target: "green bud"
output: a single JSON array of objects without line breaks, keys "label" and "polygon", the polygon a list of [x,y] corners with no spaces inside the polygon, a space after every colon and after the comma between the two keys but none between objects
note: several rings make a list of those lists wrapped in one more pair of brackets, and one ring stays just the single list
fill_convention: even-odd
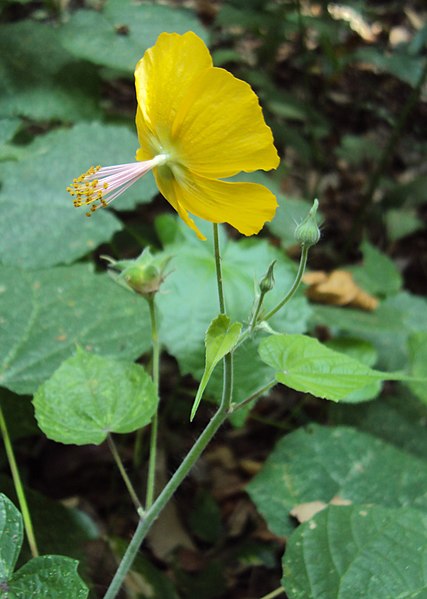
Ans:
[{"label": "green bud", "polygon": [[269,291],[273,288],[275,283],[274,278],[274,267],[276,263],[275,259],[270,265],[267,272],[261,281],[259,285],[261,294],[263,295]]},{"label": "green bud", "polygon": [[152,256],[149,248],[145,248],[139,257],[133,260],[128,260],[116,261],[106,256],[102,256],[111,263],[108,265],[119,274],[114,275],[117,282],[131,289],[137,293],[147,298],[156,293],[159,289],[165,278],[165,270],[172,256]]},{"label": "green bud", "polygon": [[319,241],[320,237],[320,232],[319,228],[317,224],[316,215],[318,207],[318,200],[314,199],[313,205],[305,219],[298,225],[295,231],[295,237],[298,242],[307,247],[310,247],[314,245]]}]

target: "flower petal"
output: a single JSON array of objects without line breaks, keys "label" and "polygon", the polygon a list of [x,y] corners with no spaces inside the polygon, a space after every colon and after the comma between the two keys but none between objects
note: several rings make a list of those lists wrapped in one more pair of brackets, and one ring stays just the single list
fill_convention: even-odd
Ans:
[{"label": "flower petal", "polygon": [[214,67],[199,72],[181,102],[173,124],[172,133],[173,142],[180,162],[192,171],[210,178],[225,178],[242,171],[250,172],[261,169],[268,170],[278,167],[279,159],[274,143],[271,130],[266,124],[256,95],[248,84],[236,78],[226,70]]},{"label": "flower petal", "polygon": [[[195,77],[202,71],[212,66],[212,59],[204,42],[194,32],[188,32],[182,35],[163,33],[159,36],[154,46],[147,50],[135,68],[135,79],[137,99],[143,118],[150,129],[156,133],[160,142],[168,145],[171,126],[179,105],[183,96]],[[157,153],[162,151],[162,148],[157,148]]]},{"label": "flower petal", "polygon": [[164,166],[154,170],[156,181],[160,191],[187,224],[197,233],[199,237],[203,238],[194,223],[188,216],[186,210],[194,215],[214,223],[226,222],[235,228],[241,233],[247,236],[258,233],[266,222],[270,221],[274,216],[277,206],[276,198],[272,192],[262,185],[251,183],[228,182],[208,179],[188,172],[177,177],[171,176],[164,176]]}]

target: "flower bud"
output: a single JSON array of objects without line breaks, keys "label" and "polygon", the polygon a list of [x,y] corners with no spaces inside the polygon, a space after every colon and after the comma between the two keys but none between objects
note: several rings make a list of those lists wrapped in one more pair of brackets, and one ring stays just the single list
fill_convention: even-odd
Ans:
[{"label": "flower bud", "polygon": [[145,248],[139,257],[133,260],[128,260],[116,261],[106,256],[102,256],[110,262],[109,266],[114,270],[119,272],[115,276],[117,282],[126,286],[141,295],[147,298],[155,294],[159,289],[165,278],[165,269],[172,256],[159,255],[161,256],[152,256],[149,248]]},{"label": "flower bud", "polygon": [[316,215],[318,207],[318,200],[314,199],[313,205],[305,219],[298,225],[295,231],[295,237],[298,242],[307,247],[310,247],[314,245],[319,241],[320,237],[320,230],[317,224]]},{"label": "flower bud", "polygon": [[274,267],[276,263],[275,259],[270,265],[267,272],[261,281],[259,285],[261,294],[263,295],[269,291],[273,288],[275,283],[274,278]]}]

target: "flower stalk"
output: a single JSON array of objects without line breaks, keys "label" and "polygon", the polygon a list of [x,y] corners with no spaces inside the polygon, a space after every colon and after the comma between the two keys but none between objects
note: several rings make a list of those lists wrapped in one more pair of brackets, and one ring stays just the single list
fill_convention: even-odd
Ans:
[{"label": "flower stalk", "polygon": [[[147,510],[152,506],[155,490],[156,459],[157,453],[158,423],[158,411],[157,409],[151,421],[149,460],[145,509]],[[153,294],[146,298],[149,306],[151,329],[152,353],[152,377],[158,395],[159,390],[159,376],[160,354],[160,344],[159,340],[157,320],[155,300],[155,295]]]}]

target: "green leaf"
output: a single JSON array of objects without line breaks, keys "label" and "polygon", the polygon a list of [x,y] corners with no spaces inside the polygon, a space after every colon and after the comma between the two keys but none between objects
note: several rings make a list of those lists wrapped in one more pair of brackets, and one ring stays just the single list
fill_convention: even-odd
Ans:
[{"label": "green leaf", "polygon": [[356,268],[352,268],[351,271],[357,283],[366,291],[375,295],[386,296],[395,294],[402,288],[402,278],[393,261],[368,242],[364,241],[361,247],[364,259],[363,266]]},{"label": "green leaf", "polygon": [[27,599],[30,597],[37,597],[37,599],[79,599],[86,599],[88,596],[88,590],[86,586],[80,578],[77,572],[78,562],[67,557],[57,556],[43,556],[32,559],[28,562],[16,572],[8,583],[9,593],[15,599]]},{"label": "green leaf", "polygon": [[132,363],[122,362],[88,353],[78,347],[77,353],[62,363],[49,380],[38,389],[33,400],[36,418],[41,429],[50,439],[67,444],[101,444],[109,433],[129,433],[148,425],[157,407],[158,399],[153,381],[142,366]]},{"label": "green leaf", "polygon": [[401,389],[400,393],[392,396],[388,395],[366,405],[361,410],[359,406],[351,406],[340,404],[333,404],[330,409],[330,423],[335,424],[353,426],[364,432],[369,433],[399,448],[427,460],[427,438],[425,427],[427,420],[427,407],[410,394],[408,390]]},{"label": "green leaf", "polygon": [[[114,164],[134,161],[134,153],[138,144],[136,135],[124,126],[110,126],[94,123],[78,125],[71,129],[54,131],[39,137],[29,146],[25,158],[19,161],[0,164],[0,179],[2,186],[0,193],[0,252],[3,263],[29,269],[46,267],[62,263],[70,263],[92,251],[101,243],[107,241],[121,228],[121,224],[111,210],[100,210],[90,218],[85,217],[85,209],[75,209],[66,188],[72,180],[94,164]],[[150,175],[128,191],[114,206],[119,209],[129,209],[139,202],[149,201],[157,191]]]},{"label": "green leaf", "polygon": [[19,512],[12,502],[3,494],[0,494],[0,581],[9,579],[13,571],[21,549],[23,538],[23,527],[22,518]]},{"label": "green leaf", "polygon": [[73,13],[69,20],[60,30],[61,40],[64,46],[73,54],[90,62],[130,73],[134,70],[136,64],[146,50],[154,44],[159,34],[163,32],[171,32],[182,33],[191,30],[206,40],[206,33],[193,11],[167,6],[158,6],[153,3],[137,4],[127,0],[107,0],[101,12],[90,10],[78,10]]},{"label": "green leaf", "polygon": [[205,390],[213,371],[220,360],[234,348],[240,336],[242,325],[236,322],[232,324],[228,316],[224,314],[220,314],[210,324],[205,336],[206,357],[205,358],[205,367],[193,405],[191,412],[190,421],[193,420]]},{"label": "green leaf", "polygon": [[[168,237],[175,240],[165,246],[167,253],[174,256],[171,264],[174,270],[166,279],[158,298],[159,311],[162,315],[161,326],[161,337],[168,350],[178,360],[182,374],[192,372],[198,377],[202,377],[204,352],[203,338],[208,326],[218,312],[218,296],[216,288],[215,265],[211,227],[209,223],[197,220],[197,225],[208,238],[206,242],[200,241],[186,225],[178,222],[175,234],[168,228]],[[292,284],[296,273],[296,265],[265,241],[244,239],[236,242],[222,234],[221,239],[222,272],[227,313],[232,321],[248,322],[254,299],[256,286],[273,260],[277,261],[275,268],[276,286],[266,295],[265,310],[269,310],[281,299]],[[302,294],[294,298],[285,311],[278,312],[271,320],[271,325],[277,330],[285,330],[291,332],[302,332],[306,330],[311,310]]]},{"label": "green leaf", "polygon": [[[233,404],[237,404],[243,401],[257,391],[264,388],[269,384],[274,382],[274,370],[259,359],[258,350],[260,339],[260,335],[255,335],[252,339],[248,339],[234,352],[233,367]],[[218,404],[222,398],[223,380],[223,367],[221,363],[213,374],[207,387],[206,394],[212,396]],[[255,402],[251,402],[231,414],[230,419],[231,423],[235,426],[243,426],[249,413],[254,406]],[[267,394],[269,390],[266,390],[263,395]]]},{"label": "green leaf", "polygon": [[0,118],[0,146],[11,140],[19,129],[21,125],[21,119],[17,118]]},{"label": "green leaf", "polygon": [[[204,369],[204,355],[203,338],[209,324],[218,312],[218,297],[216,287],[215,264],[210,223],[196,222],[208,239],[207,243],[200,241],[186,225],[177,222],[174,233],[170,219],[163,219],[161,228],[171,242],[166,245],[166,252],[174,256],[171,263],[174,270],[166,279],[157,300],[161,315],[160,336],[170,354],[177,359],[182,374],[191,373],[197,380],[201,379]],[[222,269],[227,313],[232,321],[248,323],[257,286],[272,261],[276,260],[275,273],[276,285],[265,297],[265,311],[269,310],[281,300],[294,281],[297,266],[264,240],[241,240],[236,242],[222,235],[221,242]],[[275,330],[282,330],[294,333],[305,332],[311,309],[302,293],[294,297],[285,310],[279,312],[269,321]],[[244,371],[252,370],[241,390],[236,378],[235,401],[246,398],[273,378],[270,374],[271,370],[263,365],[255,366],[259,361],[254,351],[255,365],[241,362]],[[236,364],[239,360],[239,353],[245,351],[242,345],[235,353]],[[215,383],[215,396],[222,394]],[[216,379],[221,367],[219,366],[212,377]],[[236,376],[242,381],[236,367]]]},{"label": "green leaf", "polygon": [[272,532],[281,536],[289,534],[294,527],[288,513],[298,504],[315,501],[330,502],[335,496],[356,503],[367,503],[389,507],[413,507],[427,513],[427,474],[424,461],[370,435],[348,427],[332,428],[313,425],[298,430],[282,438],[268,458],[262,470],[252,480],[246,489]]},{"label": "green leaf", "polygon": [[[351,357],[368,366],[373,366],[377,360],[377,352],[373,345],[369,342],[364,340],[346,337],[337,337],[326,342],[325,345],[334,351],[341,352]],[[368,401],[377,397],[381,390],[382,386],[382,382],[377,380],[364,387],[359,389],[342,398],[341,402],[348,403],[356,403]]]},{"label": "green leaf", "polygon": [[411,509],[385,509],[381,507],[356,505],[349,507],[330,507],[299,527],[289,540],[284,559],[284,574],[282,582],[289,599],[392,599],[421,599],[427,596],[427,578],[424,549],[427,543],[427,516]]},{"label": "green leaf", "polygon": [[385,72],[394,76],[413,87],[417,85],[422,74],[423,66],[423,58],[403,53],[395,52],[391,54],[386,54],[381,50],[376,47],[365,47],[354,53],[354,60],[370,63],[377,67],[380,72]]},{"label": "green leaf", "polygon": [[276,370],[276,380],[281,383],[296,390],[334,401],[339,401],[354,392],[362,389],[368,385],[380,380],[401,380],[406,378],[398,373],[383,373],[370,368],[350,357],[332,350],[321,344],[318,340],[302,335],[275,335],[262,340],[260,347],[260,356],[262,360]]},{"label": "green leaf", "polygon": [[427,302],[425,298],[405,292],[401,292],[396,295],[388,297],[374,312],[369,313],[357,310],[327,306],[313,305],[313,324],[318,324],[330,327],[333,332],[343,331],[372,342],[379,353],[378,366],[383,369],[388,370],[404,369],[408,359],[406,347],[408,337],[412,332],[427,331]]},{"label": "green leaf", "polygon": [[23,534],[22,516],[11,501],[4,495],[0,493],[0,597],[6,599],[28,599],[33,597],[39,599],[86,599],[88,595],[88,589],[77,573],[78,562],[67,557],[55,556],[43,556],[32,559],[13,574],[12,573],[22,546]]},{"label": "green leaf", "polygon": [[[420,332],[418,333],[414,333],[408,338],[409,360],[409,370],[412,376],[426,379],[427,375],[427,332]],[[411,390],[423,403],[427,404],[427,387],[425,382],[415,382],[408,382],[408,385]]]},{"label": "green leaf", "polygon": [[105,274],[95,275],[91,268],[83,264],[32,272],[21,271],[11,268],[0,268],[0,333],[2,341],[0,345],[0,384],[19,394],[31,393],[54,372],[61,362],[75,351],[76,343],[88,350],[122,359],[136,359],[149,348],[150,330],[148,311],[143,300],[118,286]]},{"label": "green leaf", "polygon": [[335,151],[337,157],[342,159],[352,166],[357,166],[362,164],[367,161],[369,162],[376,158],[378,150],[375,145],[369,137],[359,136],[348,134],[342,137],[340,146]]},{"label": "green leaf", "polygon": [[[83,571],[87,554],[85,550],[89,541],[99,540],[101,534],[95,523],[88,514],[74,507],[67,507],[61,503],[53,500],[27,487],[25,491],[31,517],[36,526],[36,533],[38,549],[43,554],[66,555],[81,562]],[[18,500],[12,478],[2,475],[0,479],[0,487],[9,498],[18,506]],[[20,557],[20,563],[32,557],[27,544],[24,544]],[[57,458],[61,469],[61,458],[56,449],[56,456],[50,464],[54,463]],[[53,473],[57,480],[61,479],[61,472]],[[63,477],[67,476],[69,471],[63,471]]]},{"label": "green leaf", "polygon": [[67,122],[83,119],[95,119],[99,114],[99,104],[97,78],[92,65],[72,63],[74,57],[61,46],[57,31],[51,26],[28,19],[6,24],[0,25],[0,54],[2,58],[0,66],[0,79],[2,83],[2,92],[0,96],[0,117],[21,116],[37,120],[45,120],[60,119]]},{"label": "green leaf", "polygon": [[404,209],[388,210],[385,215],[385,220],[389,241],[396,241],[423,228],[424,224],[423,222],[416,213],[415,209],[405,208]]}]

